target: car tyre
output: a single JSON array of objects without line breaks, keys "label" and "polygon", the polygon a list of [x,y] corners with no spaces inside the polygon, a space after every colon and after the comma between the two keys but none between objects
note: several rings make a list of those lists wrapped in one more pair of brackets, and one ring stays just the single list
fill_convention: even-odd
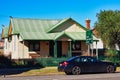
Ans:
[{"label": "car tyre", "polygon": [[107,68],[107,73],[114,73],[115,71],[114,66],[110,65],[108,65]]},{"label": "car tyre", "polygon": [[75,75],[79,75],[81,72],[81,70],[79,66],[74,66],[72,69],[72,74]]}]

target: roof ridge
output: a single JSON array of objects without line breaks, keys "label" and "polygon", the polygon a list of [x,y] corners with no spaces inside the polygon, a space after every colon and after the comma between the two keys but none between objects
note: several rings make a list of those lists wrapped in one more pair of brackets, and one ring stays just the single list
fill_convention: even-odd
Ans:
[{"label": "roof ridge", "polygon": [[20,19],[29,20],[27,19],[32,20],[63,20],[61,19],[48,19],[44,18],[46,19],[42,18],[41,19],[39,18],[22,18],[14,17],[10,19]]}]

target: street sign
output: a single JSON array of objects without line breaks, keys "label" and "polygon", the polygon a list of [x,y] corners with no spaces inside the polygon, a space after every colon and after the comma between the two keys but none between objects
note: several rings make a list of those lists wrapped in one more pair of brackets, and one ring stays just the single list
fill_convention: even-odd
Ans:
[{"label": "street sign", "polygon": [[92,30],[87,30],[86,33],[86,44],[92,44],[93,42],[93,34]]}]

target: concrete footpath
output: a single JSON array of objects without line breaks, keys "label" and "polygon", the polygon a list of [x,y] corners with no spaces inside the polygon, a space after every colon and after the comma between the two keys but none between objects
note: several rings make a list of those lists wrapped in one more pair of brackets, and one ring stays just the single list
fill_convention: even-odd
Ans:
[{"label": "concrete footpath", "polygon": [[[7,77],[20,76],[33,76],[32,74],[28,74],[27,75],[28,71],[36,70],[38,69],[28,68],[20,68],[18,69],[0,69],[0,77]],[[43,74],[39,74],[39,75],[58,75],[63,74],[65,73],[57,72],[57,71],[53,73]],[[117,67],[117,68],[116,72],[119,73],[120,71],[120,67]],[[26,73],[25,72],[27,73],[25,75],[21,75],[22,73]],[[34,71],[34,77],[36,75],[38,75],[38,74],[35,74],[38,72],[35,73]],[[40,71],[40,69],[37,70]]]}]

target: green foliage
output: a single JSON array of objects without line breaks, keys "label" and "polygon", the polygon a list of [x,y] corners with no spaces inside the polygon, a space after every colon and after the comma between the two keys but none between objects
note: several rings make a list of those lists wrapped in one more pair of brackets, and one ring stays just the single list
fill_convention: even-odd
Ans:
[{"label": "green foliage", "polygon": [[23,59],[25,60],[22,59],[20,60],[14,62],[16,63],[12,64],[12,68],[36,68],[43,67],[37,63],[39,62],[37,62],[33,59]]},{"label": "green foliage", "polygon": [[110,49],[106,51],[106,56],[111,57],[115,57],[119,56],[117,52],[117,50],[114,50]]},{"label": "green foliage", "polygon": [[61,62],[67,60],[69,58],[36,58],[35,61],[37,61],[42,67],[51,66],[57,66],[59,62]]},{"label": "green foliage", "polygon": [[102,60],[115,63],[117,66],[120,66],[120,51],[108,49],[107,51],[106,49],[106,55],[104,56],[99,56],[99,60]]},{"label": "green foliage", "polygon": [[115,49],[115,44],[118,44],[120,47],[120,34],[119,36],[120,32],[120,11],[116,10],[115,11],[111,10],[106,11],[104,10],[102,11],[101,9],[100,13],[97,14],[98,19],[96,23],[95,22],[95,27],[98,32],[99,35],[103,41],[106,46],[109,46],[110,49]]}]

